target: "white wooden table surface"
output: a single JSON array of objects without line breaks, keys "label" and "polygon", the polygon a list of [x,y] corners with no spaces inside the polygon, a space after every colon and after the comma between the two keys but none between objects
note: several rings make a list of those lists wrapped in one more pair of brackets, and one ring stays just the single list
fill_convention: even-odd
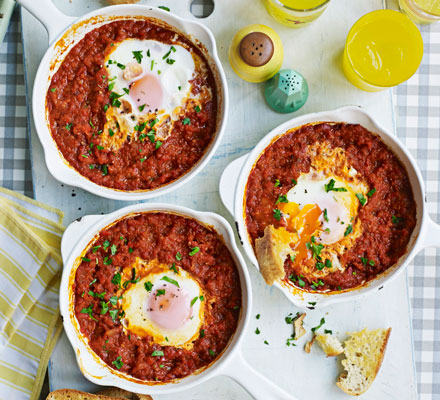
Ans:
[{"label": "white wooden table surface", "polygon": [[[363,106],[388,128],[394,129],[393,109],[391,92],[365,93],[351,86],[344,77],[341,68],[341,53],[350,26],[363,14],[383,7],[382,0],[334,0],[323,16],[314,24],[299,30],[286,29],[269,17],[259,0],[218,0],[213,15],[201,21],[211,28],[216,38],[219,52],[227,77],[230,91],[230,106],[229,121],[222,144],[208,166],[194,179],[176,192],[154,200],[217,212],[233,222],[220,200],[218,186],[220,175],[227,164],[247,152],[272,128],[293,117],[272,112],[264,102],[261,85],[251,84],[240,80],[232,71],[227,60],[227,50],[233,35],[240,27],[253,23],[262,23],[273,27],[282,37],[285,49],[284,67],[297,69],[308,79],[310,94],[307,104],[294,115],[336,108],[343,105],[354,104]],[[301,399],[341,399],[349,398],[334,385],[341,368],[339,359],[326,359],[316,347],[309,356],[301,349],[308,336],[300,340],[297,347],[286,347],[285,342],[292,328],[284,323],[287,313],[299,311],[285,299],[279,291],[266,286],[254,268],[249,264],[253,287],[254,301],[253,315],[261,313],[261,319],[252,323],[244,344],[244,357],[261,372]],[[345,332],[363,328],[392,327],[393,331],[382,369],[374,385],[362,398],[367,399],[416,399],[416,389],[407,280],[404,274],[376,294],[364,300],[307,312],[307,327],[315,326],[323,315],[326,319],[326,327],[342,337]],[[31,121],[31,141],[35,198],[64,210],[67,223],[82,215],[105,213],[126,205],[125,203],[102,199],[75,188],[61,185],[50,176],[44,163],[43,152]],[[50,363],[50,381],[52,389],[67,387],[95,390],[96,388],[82,377],[74,359],[73,352],[64,334],[57,345]],[[29,94],[31,94],[36,68],[47,46],[47,36],[42,26],[27,12],[23,11],[23,27],[25,62]],[[215,379],[181,395],[154,396],[158,399],[247,399],[248,395],[237,384],[226,378]],[[55,0],[60,9],[70,15],[79,15],[103,5],[103,2],[82,0]],[[169,0],[141,0],[148,5],[168,5],[173,12],[193,18],[186,8],[188,0],[175,1]],[[253,333],[257,325],[261,332],[260,336]]]}]

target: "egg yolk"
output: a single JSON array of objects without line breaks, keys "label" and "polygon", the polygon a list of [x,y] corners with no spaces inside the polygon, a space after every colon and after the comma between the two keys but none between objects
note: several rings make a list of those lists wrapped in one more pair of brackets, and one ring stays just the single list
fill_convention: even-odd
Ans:
[{"label": "egg yolk", "polygon": [[147,313],[152,321],[165,329],[179,329],[188,321],[192,314],[192,309],[190,305],[190,300],[186,294],[181,289],[173,285],[165,285],[162,287],[158,288],[151,293],[147,300]]},{"label": "egg yolk", "polygon": [[156,75],[148,74],[132,83],[130,87],[130,96],[137,105],[141,106],[145,105],[147,110],[155,111],[161,108],[163,101],[164,96],[164,92],[160,82]]},{"label": "egg yolk", "polygon": [[307,204],[300,210],[298,204],[291,202],[287,203],[283,203],[280,208],[284,214],[289,214],[287,221],[287,227],[289,231],[297,232],[299,240],[293,244],[293,249],[297,252],[295,262],[299,263],[304,259],[308,257],[307,243],[311,242],[311,238],[320,227],[321,223],[319,219],[322,212],[319,206],[315,204]]}]

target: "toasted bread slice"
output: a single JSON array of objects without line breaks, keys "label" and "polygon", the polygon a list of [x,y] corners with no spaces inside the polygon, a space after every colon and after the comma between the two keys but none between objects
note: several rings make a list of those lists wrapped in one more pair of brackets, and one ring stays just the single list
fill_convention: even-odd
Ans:
[{"label": "toasted bread slice", "polygon": [[267,284],[272,285],[276,280],[283,279],[285,275],[284,263],[287,256],[296,254],[290,246],[291,243],[298,239],[296,234],[292,233],[281,227],[277,229],[272,225],[267,225],[264,231],[264,236],[255,240],[255,247],[256,255],[260,268],[260,270]]},{"label": "toasted bread slice", "polygon": [[312,339],[305,344],[304,349],[306,353],[310,353],[311,351],[311,349],[313,345],[316,340],[317,335],[313,335]]},{"label": "toasted bread slice", "polygon": [[152,400],[152,396],[146,395],[138,394],[126,391],[122,389],[116,388],[109,388],[98,392],[98,394],[107,396],[115,398],[121,398],[129,400]]},{"label": "toasted bread slice", "polygon": [[383,360],[386,348],[392,328],[384,329],[369,330],[365,329],[359,332],[349,333],[350,338],[344,342],[344,351],[346,358],[341,362],[346,371],[340,375],[336,384],[338,387],[348,394],[357,396],[363,393],[370,387],[378,373]]},{"label": "toasted bread slice", "polygon": [[52,392],[47,396],[46,400],[124,400],[124,397],[116,397],[118,398],[102,395],[96,395],[76,390],[70,389],[61,389]]},{"label": "toasted bread slice", "polygon": [[328,357],[333,357],[338,355],[344,352],[344,350],[340,341],[335,337],[330,334],[318,334],[316,338],[316,340],[319,345],[326,355]]}]

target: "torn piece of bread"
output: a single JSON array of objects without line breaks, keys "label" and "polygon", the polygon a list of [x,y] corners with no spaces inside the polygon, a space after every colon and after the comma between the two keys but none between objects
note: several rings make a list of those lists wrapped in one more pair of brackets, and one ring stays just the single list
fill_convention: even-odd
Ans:
[{"label": "torn piece of bread", "polygon": [[71,389],[62,389],[51,392],[47,397],[46,400],[125,400],[121,397],[116,397],[118,398],[102,395],[97,395]]},{"label": "torn piece of bread", "polygon": [[103,395],[115,398],[120,398],[130,400],[153,400],[151,396],[149,395],[145,395],[133,393],[122,389],[116,388],[109,388],[98,392],[97,394]]},{"label": "torn piece of bread", "polygon": [[303,321],[306,316],[306,313],[302,313],[297,317],[295,318],[293,323],[294,327],[294,332],[293,339],[296,340],[297,340],[303,336],[306,332],[305,328],[303,326]]},{"label": "torn piece of bread", "polygon": [[305,344],[304,349],[306,353],[310,353],[311,352],[311,348],[313,345],[315,341],[317,336],[315,335],[313,335],[312,339]]},{"label": "torn piece of bread", "polygon": [[142,395],[129,392],[121,389],[114,388],[111,388],[100,391],[98,394],[92,394],[72,389],[62,389],[51,392],[47,397],[46,400],[128,400],[153,400],[151,396],[147,395]]},{"label": "torn piece of bread", "polygon": [[378,373],[383,360],[391,329],[392,328],[384,329],[369,330],[365,329],[359,332],[349,333],[350,338],[344,342],[344,351],[346,359],[341,362],[346,371],[340,375],[336,384],[341,389],[348,394],[357,396],[363,393],[370,387]]},{"label": "torn piece of bread", "polygon": [[296,254],[290,246],[291,243],[298,239],[296,234],[292,233],[281,227],[277,229],[272,225],[265,226],[264,236],[255,240],[255,250],[257,259],[259,264],[260,270],[267,284],[272,285],[276,280],[283,279],[285,275],[284,263],[287,256]]},{"label": "torn piece of bread", "polygon": [[344,350],[341,343],[337,338],[330,334],[319,334],[316,336],[316,340],[319,345],[326,355],[328,357],[333,357],[338,355],[344,352]]}]

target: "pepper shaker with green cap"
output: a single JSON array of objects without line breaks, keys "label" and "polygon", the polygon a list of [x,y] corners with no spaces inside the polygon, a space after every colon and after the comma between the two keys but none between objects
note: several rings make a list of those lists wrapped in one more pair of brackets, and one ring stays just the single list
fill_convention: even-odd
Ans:
[{"label": "pepper shaker with green cap", "polygon": [[256,83],[266,81],[275,75],[280,69],[282,65],[284,56],[283,47],[280,37],[274,30],[267,26],[259,24],[255,24],[242,28],[237,32],[232,41],[229,50],[229,61],[234,72],[241,78],[247,81]]}]

